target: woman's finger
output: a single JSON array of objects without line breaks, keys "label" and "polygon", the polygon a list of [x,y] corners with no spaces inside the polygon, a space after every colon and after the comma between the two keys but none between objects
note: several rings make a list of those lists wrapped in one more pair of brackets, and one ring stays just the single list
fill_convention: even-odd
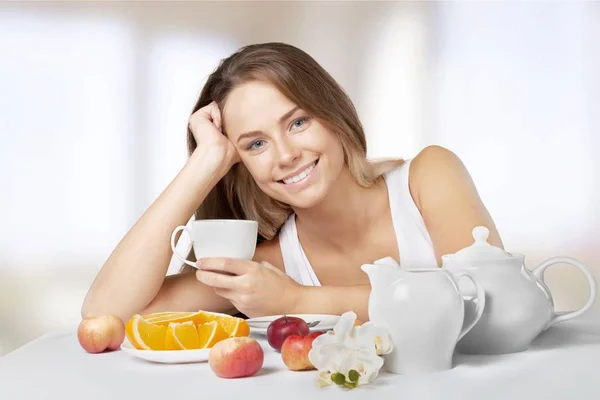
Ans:
[{"label": "woman's finger", "polygon": [[196,276],[199,281],[204,284],[210,286],[214,288],[231,289],[235,289],[237,286],[237,281],[236,281],[239,277],[235,276],[231,276],[225,275],[221,273],[209,272],[210,271],[196,270]]},{"label": "woman's finger", "polygon": [[220,111],[216,102],[213,102],[209,105],[211,105],[210,110],[210,115],[213,122],[217,128],[217,129],[221,130],[221,115]]},{"label": "woman's finger", "polygon": [[209,257],[205,258],[202,258],[197,261],[197,267],[201,270],[211,270],[209,271],[228,273],[238,275],[242,275],[248,272],[249,269],[253,266],[254,262],[246,260],[239,259],[225,258],[218,258]]}]

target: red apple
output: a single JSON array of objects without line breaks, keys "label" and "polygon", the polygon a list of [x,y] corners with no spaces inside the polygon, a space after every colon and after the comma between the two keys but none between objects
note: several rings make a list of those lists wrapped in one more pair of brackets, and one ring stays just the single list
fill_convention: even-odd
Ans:
[{"label": "red apple", "polygon": [[291,370],[298,371],[315,369],[308,357],[309,352],[312,348],[312,344],[315,338],[324,333],[322,332],[314,332],[308,335],[291,335],[286,338],[281,349],[281,353],[284,364]]},{"label": "red apple", "polygon": [[78,328],[77,334],[80,345],[90,353],[98,353],[115,350],[123,343],[125,335],[125,327],[124,323],[120,317],[113,315],[107,315],[95,317],[83,319]]},{"label": "red apple", "polygon": [[293,334],[300,335],[308,335],[310,332],[307,322],[300,318],[285,315],[273,321],[272,320],[267,329],[267,339],[270,346],[277,351],[280,351],[284,341],[289,336]]},{"label": "red apple", "polygon": [[211,369],[218,377],[225,378],[238,378],[251,376],[257,373],[262,367],[264,360],[264,353],[262,348],[256,340],[248,337],[235,337],[221,340],[211,348],[209,355],[209,365]]}]

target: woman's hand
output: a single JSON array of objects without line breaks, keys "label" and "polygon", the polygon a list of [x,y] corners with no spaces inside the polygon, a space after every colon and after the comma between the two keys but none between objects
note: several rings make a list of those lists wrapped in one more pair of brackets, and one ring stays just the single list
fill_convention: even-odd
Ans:
[{"label": "woman's hand", "polygon": [[190,118],[188,125],[197,143],[197,150],[201,151],[204,157],[210,157],[217,165],[222,165],[228,170],[236,163],[240,161],[239,154],[233,143],[222,133],[222,117],[218,106],[215,102],[211,102],[210,104],[194,112]]},{"label": "woman's hand", "polygon": [[236,309],[251,318],[259,316],[276,315],[287,313],[292,313],[300,299],[302,287],[280,270],[266,262],[258,263],[253,261],[227,258],[201,258],[198,263],[197,279],[201,282],[212,287],[219,296],[229,299]]}]

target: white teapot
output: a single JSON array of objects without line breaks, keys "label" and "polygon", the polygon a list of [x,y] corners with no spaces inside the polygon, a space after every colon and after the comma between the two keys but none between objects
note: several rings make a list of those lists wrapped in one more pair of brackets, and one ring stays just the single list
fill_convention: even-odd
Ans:
[{"label": "white teapot", "polygon": [[[476,243],[453,254],[442,256],[442,268],[454,274],[469,272],[477,282],[483,286],[486,298],[486,305],[483,315],[472,329],[462,338],[457,347],[458,352],[470,354],[496,354],[513,353],[527,350],[533,339],[552,325],[580,316],[592,307],[597,295],[596,282],[586,266],[577,260],[569,257],[553,257],[543,262],[531,271],[527,269],[524,263],[524,255],[517,253],[510,253],[488,243],[489,230],[483,226],[473,228],[472,234]],[[544,282],[543,273],[550,266],[557,263],[568,263],[578,268],[587,278],[589,285],[589,299],[583,307],[571,312],[555,312],[553,300],[550,291]],[[464,284],[459,284],[462,294],[472,295],[473,289]],[[467,308],[473,308],[472,304]]]},{"label": "white teapot", "polygon": [[[400,374],[419,374],[450,369],[452,365],[452,357],[457,343],[475,324],[482,314],[485,306],[485,297],[482,287],[466,272],[454,275],[438,267],[425,269],[402,269],[392,258],[388,257],[371,264],[362,265],[361,269],[368,275],[371,285],[371,290],[368,306],[368,313],[370,321],[387,329],[394,345],[393,350],[384,356],[384,368],[389,372]],[[465,303],[456,283],[464,276],[469,278],[476,288],[478,302],[476,310],[469,319],[465,318]]]}]

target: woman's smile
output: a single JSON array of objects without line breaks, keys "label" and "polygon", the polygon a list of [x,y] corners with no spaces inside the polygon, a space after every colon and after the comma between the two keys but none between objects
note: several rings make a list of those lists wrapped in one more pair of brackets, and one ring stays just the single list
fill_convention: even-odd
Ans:
[{"label": "woman's smile", "polygon": [[317,159],[309,164],[309,165],[301,168],[300,171],[289,175],[283,179],[277,182],[281,184],[288,189],[292,189],[296,190],[307,186],[312,180],[313,175],[319,160]]}]

